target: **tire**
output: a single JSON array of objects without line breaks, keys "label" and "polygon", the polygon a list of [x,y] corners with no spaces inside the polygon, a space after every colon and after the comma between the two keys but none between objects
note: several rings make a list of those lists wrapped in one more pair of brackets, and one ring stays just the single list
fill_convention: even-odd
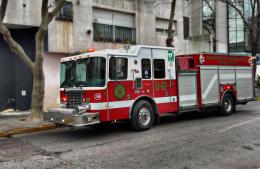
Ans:
[{"label": "tire", "polygon": [[133,109],[132,112],[131,117],[130,124],[132,128],[133,129],[139,131],[147,130],[151,128],[154,124],[155,119],[154,112],[154,111],[151,105],[148,101],[142,100],[140,101],[139,101],[135,104]]},{"label": "tire", "polygon": [[221,102],[220,113],[222,115],[226,116],[230,115],[235,112],[235,101],[231,95],[232,94],[225,94]]}]

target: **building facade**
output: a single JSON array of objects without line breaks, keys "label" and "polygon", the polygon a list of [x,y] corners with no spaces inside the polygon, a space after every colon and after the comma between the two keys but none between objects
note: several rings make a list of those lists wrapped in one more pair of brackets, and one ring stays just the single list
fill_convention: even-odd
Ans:
[{"label": "building facade", "polygon": [[[118,48],[123,47],[125,43],[132,45],[137,44],[161,46],[165,46],[165,41],[167,37],[168,27],[171,5],[171,0],[68,0],[65,4],[60,12],[50,24],[45,44],[46,50],[44,63],[45,81],[45,87],[46,89],[44,106],[45,110],[51,107],[59,106],[59,73],[60,69],[59,64],[61,57],[67,56],[73,53],[90,48],[94,48],[97,50],[108,48]],[[227,6],[217,0],[207,3],[202,0],[177,0],[173,29],[174,35],[174,45],[176,50],[176,54],[185,54],[199,52],[211,52],[213,51],[225,53],[229,51],[228,24]],[[32,79],[30,73],[15,54],[11,53],[6,44],[0,38],[0,44],[1,58],[4,62],[0,62],[0,74],[0,88],[9,89],[5,91],[0,90],[0,109],[11,99],[15,99],[17,104],[17,108],[23,110],[29,109],[30,105],[31,83]],[[20,39],[21,45],[25,47],[26,52],[34,59],[35,50],[33,37],[40,23],[40,16],[41,0],[9,0],[6,17],[4,21],[13,33],[14,38]],[[49,6],[52,8],[56,6],[56,0],[50,0]],[[25,82],[18,77],[27,77]],[[18,71],[21,69],[25,71]]]}]

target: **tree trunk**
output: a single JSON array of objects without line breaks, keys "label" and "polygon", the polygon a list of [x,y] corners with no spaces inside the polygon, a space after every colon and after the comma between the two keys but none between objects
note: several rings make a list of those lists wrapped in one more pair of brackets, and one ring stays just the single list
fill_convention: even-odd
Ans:
[{"label": "tree trunk", "polygon": [[35,121],[42,121],[43,119],[42,113],[43,111],[44,91],[44,83],[45,81],[43,69],[44,53],[44,43],[43,41],[45,33],[44,31],[39,30],[36,35],[36,39],[35,37],[36,43],[36,57],[34,66],[32,74],[33,74],[33,88],[32,97],[31,112],[31,116],[30,120]]},{"label": "tree trunk", "polygon": [[43,58],[39,59],[37,58],[33,72],[33,88],[32,95],[31,112],[31,120],[34,121],[41,121],[43,120],[42,115],[43,108],[44,92],[44,74],[42,68],[43,70]]},{"label": "tree trunk", "polygon": [[[257,48],[258,42],[257,35],[256,38],[254,32],[252,29],[248,32],[250,32],[251,42],[251,44],[252,56],[256,56],[257,52]],[[256,60],[252,60],[253,68],[253,73],[254,87],[255,85],[256,69]],[[255,91],[255,87],[253,88],[254,92],[254,97],[256,97]]]},{"label": "tree trunk", "polygon": [[176,0],[172,0],[171,8],[171,12],[170,17],[168,29],[168,35],[166,41],[166,46],[168,47],[172,47],[174,46],[173,43],[174,38],[173,40],[173,34],[172,30],[174,19],[175,12]]}]

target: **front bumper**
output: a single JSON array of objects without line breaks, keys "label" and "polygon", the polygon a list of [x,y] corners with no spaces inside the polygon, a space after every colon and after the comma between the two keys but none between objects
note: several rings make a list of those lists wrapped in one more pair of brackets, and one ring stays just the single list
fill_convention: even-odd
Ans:
[{"label": "front bumper", "polygon": [[99,113],[91,113],[87,112],[82,114],[74,114],[74,109],[71,109],[60,108],[56,109],[51,109],[46,113],[44,113],[44,121],[52,122],[52,123],[65,125],[72,126],[83,126],[100,123]]}]

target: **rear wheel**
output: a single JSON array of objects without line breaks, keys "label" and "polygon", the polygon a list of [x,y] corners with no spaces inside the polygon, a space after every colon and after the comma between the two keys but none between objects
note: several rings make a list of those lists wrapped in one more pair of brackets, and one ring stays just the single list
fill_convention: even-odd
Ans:
[{"label": "rear wheel", "polygon": [[226,116],[230,115],[235,112],[235,101],[231,95],[229,94],[225,94],[222,100],[220,110],[221,115],[225,115]]},{"label": "rear wheel", "polygon": [[148,101],[142,100],[138,102],[137,102],[134,107],[131,115],[131,119],[130,123],[132,128],[135,130],[139,131],[146,130],[150,129],[153,125],[154,123],[154,113],[153,109],[151,105]]}]

